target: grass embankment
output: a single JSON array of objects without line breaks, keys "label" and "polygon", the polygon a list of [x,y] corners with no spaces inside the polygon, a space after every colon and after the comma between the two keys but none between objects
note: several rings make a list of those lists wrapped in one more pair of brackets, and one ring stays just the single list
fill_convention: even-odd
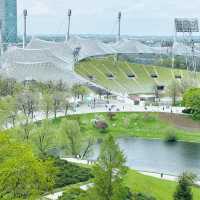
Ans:
[{"label": "grass embankment", "polygon": [[[79,120],[81,128],[81,132],[87,137],[92,135],[98,138],[102,138],[108,133],[112,134],[115,138],[121,137],[125,137],[129,136],[145,138],[150,139],[161,139],[163,140],[171,133],[175,134],[178,140],[193,142],[200,142],[200,129],[195,131],[191,129],[189,131],[184,127],[188,125],[184,121],[184,126],[182,129],[181,126],[176,127],[176,123],[174,120],[172,124],[172,122],[166,118],[157,113],[116,113],[116,116],[111,120],[108,118],[107,113],[98,113],[94,114],[88,114],[72,116],[68,116],[68,118]],[[106,133],[102,133],[96,128],[92,125],[92,120],[97,118],[101,118],[107,122],[109,126]],[[52,121],[53,126],[59,127],[62,117]],[[191,123],[188,127],[191,128]],[[167,116],[170,117],[170,115]]]},{"label": "grass embankment", "polygon": [[[157,200],[173,200],[173,194],[176,188],[177,183],[176,182],[163,180],[156,178],[148,176],[143,175],[136,172],[132,170],[129,170],[128,173],[124,179],[125,184],[130,188],[132,192],[143,192],[147,194],[149,194],[155,197],[156,199]],[[196,187],[194,187],[192,188],[193,194],[193,200],[199,200],[200,198],[200,188]]]},{"label": "grass embankment", "polygon": [[[140,192],[145,193],[152,196],[156,198],[156,200],[173,200],[173,196],[174,192],[176,189],[177,184],[175,181],[171,181],[163,180],[149,176],[146,176],[139,173],[133,170],[128,170],[127,174],[124,178],[124,184],[128,187],[130,188],[131,192],[135,193],[136,192]],[[93,181],[92,180],[87,182],[79,184],[71,185],[68,186],[54,192],[62,191],[66,191],[64,192],[70,191],[71,188],[78,188],[82,185],[83,185]],[[199,200],[200,198],[200,188],[196,187],[192,187],[193,196],[193,200]]]}]

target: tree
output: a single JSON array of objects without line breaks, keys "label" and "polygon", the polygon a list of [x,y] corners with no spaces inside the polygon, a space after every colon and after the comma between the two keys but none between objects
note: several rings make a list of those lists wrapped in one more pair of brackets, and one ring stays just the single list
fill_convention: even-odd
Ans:
[{"label": "tree", "polygon": [[44,93],[43,93],[41,101],[41,105],[42,109],[45,113],[47,119],[49,118],[49,114],[50,112],[53,108],[53,99],[52,94],[48,93],[50,92],[46,92]]},{"label": "tree", "polygon": [[118,145],[110,134],[105,140],[101,147],[100,155],[98,161],[98,162],[93,168],[93,173],[95,177],[94,180],[94,188],[92,189],[93,194],[97,200],[121,200],[125,199],[126,195],[127,195],[125,191],[126,191],[123,185],[123,176],[125,175],[126,171],[125,162],[126,160],[123,154]]},{"label": "tree", "polygon": [[79,125],[77,121],[73,120],[71,120],[63,119],[61,123],[61,130],[66,137],[67,139],[67,143],[69,147],[69,152],[72,154],[70,155],[76,156],[80,154],[81,148],[81,134]]},{"label": "tree", "polygon": [[195,176],[191,174],[185,173],[184,173],[179,177],[178,184],[178,185],[174,194],[174,200],[191,200],[193,199],[193,195],[192,192],[191,187],[194,182],[194,180]]},{"label": "tree", "polygon": [[34,112],[37,110],[38,106],[38,102],[39,98],[37,93],[33,91],[26,90],[21,93],[17,95],[16,99],[17,101],[18,109],[24,113],[24,117],[25,115],[28,121],[28,118],[32,118],[32,120],[34,116]]},{"label": "tree", "polygon": [[64,100],[64,96],[62,92],[57,92],[56,90],[53,94],[52,99],[53,97],[53,104],[54,118],[58,117],[57,116],[57,113],[59,109],[62,109],[62,107]]},{"label": "tree", "polygon": [[181,88],[180,86],[181,92],[181,93],[183,96],[185,92],[190,89],[194,88],[196,84],[195,81],[196,80],[192,78],[188,79],[184,79],[186,78],[182,79],[181,84]]},{"label": "tree", "polygon": [[66,148],[68,151],[72,156],[76,156],[78,155],[82,158],[86,157],[90,151],[91,149],[91,148],[95,142],[95,140],[92,136],[88,138],[81,134],[80,127],[78,121],[74,120],[63,119],[61,123],[61,131],[64,136],[65,137],[66,137],[65,143],[64,145],[68,147]]},{"label": "tree", "polygon": [[177,100],[177,99],[180,95],[181,89],[179,82],[175,80],[174,80],[169,84],[168,89],[169,96],[172,98],[172,105],[175,106],[176,106]]},{"label": "tree", "polygon": [[44,120],[46,121],[42,121],[39,127],[35,129],[33,136],[33,141],[41,158],[45,158],[47,155],[48,151],[53,144],[53,135],[55,131],[56,130],[52,129],[50,124],[48,120]]},{"label": "tree", "polygon": [[194,89],[190,89],[185,92],[183,98],[183,105],[187,107],[188,108],[192,109],[192,115],[194,119],[200,119],[200,88],[192,88]]},{"label": "tree", "polygon": [[82,101],[85,94],[86,95],[88,92],[88,90],[86,89],[87,88],[79,84],[74,84],[71,90],[73,95],[74,95],[74,97],[79,99],[81,95]]},{"label": "tree", "polygon": [[35,199],[39,195],[44,192],[50,191],[54,185],[54,181],[56,172],[56,169],[51,161],[41,161],[36,158],[30,148],[26,145],[13,143],[7,136],[2,134],[0,137],[0,180],[0,198],[5,200],[16,199]]}]

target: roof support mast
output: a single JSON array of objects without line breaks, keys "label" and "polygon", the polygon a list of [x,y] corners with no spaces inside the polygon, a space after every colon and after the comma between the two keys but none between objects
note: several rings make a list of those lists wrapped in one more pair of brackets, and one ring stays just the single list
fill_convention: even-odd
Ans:
[{"label": "roof support mast", "polygon": [[122,15],[120,11],[118,14],[118,41],[120,41],[121,37],[121,17]]},{"label": "roof support mast", "polygon": [[68,11],[68,27],[66,39],[68,42],[70,38],[70,32],[71,18],[72,12],[70,8]]},{"label": "roof support mast", "polygon": [[23,40],[23,48],[27,47],[26,46],[27,38],[27,15],[28,13],[26,9],[23,11],[24,21],[24,27]]}]

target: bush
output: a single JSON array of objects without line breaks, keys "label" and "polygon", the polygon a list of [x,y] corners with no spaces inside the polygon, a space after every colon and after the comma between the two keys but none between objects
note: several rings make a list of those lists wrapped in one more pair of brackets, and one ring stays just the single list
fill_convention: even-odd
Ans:
[{"label": "bush", "polygon": [[178,183],[176,190],[174,194],[174,200],[192,200],[193,198],[193,196],[191,186],[193,185],[194,181],[194,180],[196,177],[192,174],[187,173],[183,173],[179,178]]},{"label": "bush", "polygon": [[62,197],[59,198],[59,200],[76,200],[82,195],[86,193],[86,192],[78,188],[72,188],[67,191],[63,193]]},{"label": "bush", "polygon": [[133,196],[133,200],[155,200],[157,199],[147,194],[143,193],[135,193]]},{"label": "bush", "polygon": [[187,114],[192,114],[193,113],[193,109],[189,108],[187,109],[185,109],[181,112]]},{"label": "bush", "polygon": [[156,118],[155,114],[146,113],[144,116],[144,121],[147,122],[152,123],[150,122],[155,122],[157,118]]},{"label": "bush", "polygon": [[200,111],[193,111],[192,116],[193,119],[196,120],[200,120]]},{"label": "bush", "polygon": [[108,124],[104,121],[99,120],[98,122],[97,120],[95,125],[97,129],[101,129],[99,130],[103,133],[105,133],[108,127]]},{"label": "bush", "polygon": [[55,160],[54,162],[56,167],[57,167],[59,171],[58,172],[56,178],[55,184],[55,188],[59,188],[70,184],[76,184],[76,183],[88,181],[89,179],[93,177],[90,169],[82,167],[79,166],[68,162],[63,160],[61,160],[58,158],[54,158]]},{"label": "bush", "polygon": [[173,129],[170,129],[167,134],[165,138],[165,141],[168,142],[172,143],[173,142],[177,142],[178,139],[176,134]]},{"label": "bush", "polygon": [[113,119],[116,115],[116,113],[112,112],[108,112],[107,115],[110,120],[114,120]]}]

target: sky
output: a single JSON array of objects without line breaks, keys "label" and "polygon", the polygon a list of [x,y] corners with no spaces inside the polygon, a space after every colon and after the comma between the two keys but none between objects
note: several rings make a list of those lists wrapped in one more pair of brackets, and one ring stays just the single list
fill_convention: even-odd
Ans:
[{"label": "sky", "polygon": [[173,25],[175,17],[195,17],[200,18],[200,0],[18,0],[18,30],[20,34],[23,30],[22,27],[23,21],[22,12],[25,7],[28,11],[28,34],[33,35],[44,34],[65,34],[67,27],[67,12],[69,8],[72,9],[72,17],[71,32],[74,34],[116,34],[117,30],[117,15],[118,11],[122,11],[122,34],[141,36],[148,35],[173,35],[174,25]]}]

